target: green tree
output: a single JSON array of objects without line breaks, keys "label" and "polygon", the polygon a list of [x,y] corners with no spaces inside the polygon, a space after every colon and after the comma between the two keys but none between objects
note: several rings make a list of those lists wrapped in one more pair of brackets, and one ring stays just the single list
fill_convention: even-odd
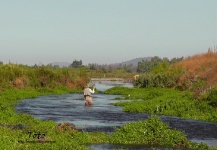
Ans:
[{"label": "green tree", "polygon": [[78,61],[76,60],[75,59],[69,67],[72,68],[78,68],[82,67],[82,60]]}]

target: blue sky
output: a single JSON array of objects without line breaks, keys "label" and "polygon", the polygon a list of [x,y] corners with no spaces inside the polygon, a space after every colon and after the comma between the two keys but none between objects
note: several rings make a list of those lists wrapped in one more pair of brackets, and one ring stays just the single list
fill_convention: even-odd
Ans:
[{"label": "blue sky", "polygon": [[158,56],[171,58],[176,57],[185,57],[200,53],[205,53],[209,47],[214,47],[217,43],[217,0],[0,0],[0,61],[6,63],[11,62],[32,65],[40,63],[47,64],[53,62],[67,62],[71,63],[75,60],[82,60],[84,64],[92,63],[105,64],[121,62],[140,57]]}]

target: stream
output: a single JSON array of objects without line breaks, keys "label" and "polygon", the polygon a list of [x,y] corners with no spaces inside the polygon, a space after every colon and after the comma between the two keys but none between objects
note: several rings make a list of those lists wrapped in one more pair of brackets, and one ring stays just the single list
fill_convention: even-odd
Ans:
[{"label": "stream", "polygon": [[[101,81],[99,82],[95,81],[89,84],[95,84],[95,86],[100,92],[93,95],[93,106],[85,107],[84,104],[83,94],[74,94],[56,95],[42,96],[32,99],[26,99],[24,100],[16,106],[16,112],[19,113],[20,112],[29,114],[40,120],[52,120],[58,123],[65,122],[69,122],[74,124],[78,130],[81,130],[89,132],[97,131],[102,132],[113,132],[117,126],[118,127],[129,122],[147,119],[151,115],[146,113],[130,113],[122,112],[122,108],[114,106],[111,104],[120,101],[113,99],[119,96],[115,95],[109,95],[103,94],[103,91],[109,88],[116,86],[120,86],[133,87],[132,83],[128,83],[119,81]],[[196,120],[186,119],[182,119],[178,117],[160,115],[161,120],[166,123],[171,127],[186,132],[187,138],[192,141],[200,143],[201,142],[208,144],[209,146],[213,146],[217,147],[217,123],[205,122]],[[121,145],[115,145],[102,144],[98,145],[91,145],[90,147],[93,149],[103,149],[126,148]],[[137,147],[132,147],[134,149],[149,149],[151,148]],[[132,148],[131,147],[127,147],[128,150]]]}]

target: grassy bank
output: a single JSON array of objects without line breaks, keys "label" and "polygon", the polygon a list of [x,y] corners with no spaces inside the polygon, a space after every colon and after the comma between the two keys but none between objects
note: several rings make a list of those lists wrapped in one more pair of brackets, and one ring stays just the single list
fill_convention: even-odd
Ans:
[{"label": "grassy bank", "polygon": [[[0,101],[0,108],[1,106],[0,115],[1,116],[0,123],[0,149],[31,149],[58,149],[89,149],[87,146],[91,144],[107,143],[114,144],[130,144],[145,145],[154,147],[158,146],[169,147],[178,147],[202,149],[207,149],[208,147],[203,144],[196,144],[191,142],[187,140],[184,134],[178,131],[169,129],[167,125],[163,123],[156,117],[151,117],[147,120],[128,124],[122,127],[112,134],[108,134],[100,132],[96,132],[90,133],[74,130],[69,130],[65,127],[63,131],[57,129],[57,124],[53,121],[44,121],[38,120],[26,114],[15,114],[15,105],[22,100],[26,98],[32,98],[36,97],[40,95],[55,94],[62,94],[67,93],[71,90],[61,87],[62,88],[50,89],[42,89],[34,90],[30,89],[16,90],[16,89],[4,91],[1,92]],[[44,136],[44,141],[40,141],[41,136]],[[167,139],[165,142],[165,137]]]}]

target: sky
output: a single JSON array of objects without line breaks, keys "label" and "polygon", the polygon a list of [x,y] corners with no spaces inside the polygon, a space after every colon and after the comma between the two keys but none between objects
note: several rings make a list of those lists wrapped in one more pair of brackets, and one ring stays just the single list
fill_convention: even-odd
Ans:
[{"label": "sky", "polygon": [[91,63],[103,64],[118,63],[136,58],[158,56],[162,58],[166,57],[170,59],[176,57],[186,57],[201,53],[205,53],[209,47],[213,47],[217,45],[217,0],[0,0],[0,61],[6,64],[10,62],[13,63],[31,65],[42,63],[47,64],[54,62],[66,62],[71,63],[75,60],[82,60],[84,65]]}]

